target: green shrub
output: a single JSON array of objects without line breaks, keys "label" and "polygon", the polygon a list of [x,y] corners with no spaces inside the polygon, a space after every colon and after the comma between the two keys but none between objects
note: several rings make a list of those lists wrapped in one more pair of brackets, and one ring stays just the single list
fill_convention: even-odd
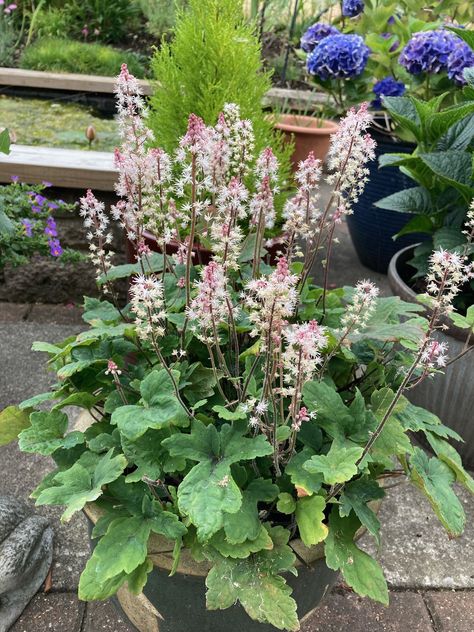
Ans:
[{"label": "green shrub", "polygon": [[46,38],[56,37],[63,38],[70,33],[71,25],[71,20],[69,14],[65,11],[55,7],[48,7],[38,11],[35,18],[33,32],[35,37]]},{"label": "green shrub", "polygon": [[148,32],[155,37],[160,38],[174,27],[176,20],[177,9],[186,7],[187,0],[137,0],[137,4],[140,10],[147,21],[146,26]]},{"label": "green shrub", "polygon": [[289,174],[289,147],[283,148],[280,138],[275,136],[271,122],[267,119],[262,109],[262,99],[271,86],[270,73],[262,71],[261,48],[252,26],[244,20],[241,0],[190,0],[188,9],[179,11],[173,42],[164,44],[152,59],[152,71],[157,84],[151,100],[150,126],[154,131],[157,144],[170,152],[176,148],[176,139],[186,132],[188,116],[192,112],[202,117],[207,125],[214,124],[226,101],[239,104],[242,117],[250,119],[254,126],[257,152],[268,145],[272,145],[282,164],[281,174],[284,180]]},{"label": "green shrub", "polygon": [[34,44],[26,48],[20,60],[20,67],[27,69],[111,76],[118,75],[122,63],[127,63],[131,72],[140,79],[145,75],[145,70],[140,58],[137,54],[119,50],[103,45],[78,42],[59,38],[45,38],[37,40]]}]

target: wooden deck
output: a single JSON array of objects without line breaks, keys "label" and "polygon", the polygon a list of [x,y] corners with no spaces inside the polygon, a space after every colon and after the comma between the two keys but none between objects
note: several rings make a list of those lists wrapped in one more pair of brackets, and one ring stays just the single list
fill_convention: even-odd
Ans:
[{"label": "wooden deck", "polygon": [[[36,88],[52,90],[106,94],[113,94],[116,81],[115,77],[108,77],[91,75],[47,72],[43,71],[26,70],[14,68],[0,68],[0,86],[9,87]],[[151,86],[147,81],[139,80],[143,93],[147,95],[151,94]]]},{"label": "wooden deck", "polygon": [[[27,70],[12,68],[0,68],[0,87],[33,88],[55,91],[68,91],[76,93],[91,93],[107,95],[113,95],[116,80],[115,77],[106,77],[100,76]],[[296,90],[281,88],[271,88],[264,100],[264,105],[284,109],[292,108],[304,111],[327,101],[327,95],[311,90]],[[148,96],[152,94],[152,86],[147,80],[139,80],[143,93]]]},{"label": "wooden deck", "polygon": [[11,175],[18,175],[20,180],[29,183],[40,183],[44,181],[49,181],[55,186],[68,188],[83,189],[90,188],[94,190],[113,191],[117,175],[113,162],[113,154],[108,152],[87,151],[33,146],[13,145],[9,155],[0,154],[0,182],[5,183],[11,181]]}]

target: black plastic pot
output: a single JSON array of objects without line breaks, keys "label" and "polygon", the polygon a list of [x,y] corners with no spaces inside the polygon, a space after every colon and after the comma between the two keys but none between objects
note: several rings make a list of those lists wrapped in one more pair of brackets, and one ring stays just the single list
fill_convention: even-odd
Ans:
[{"label": "black plastic pot", "polygon": [[[408,392],[407,397],[413,404],[423,407],[438,416],[444,424],[454,430],[464,439],[465,443],[455,442],[455,446],[462,458],[464,465],[470,469],[474,469],[474,426],[472,415],[474,408],[474,355],[471,351],[457,361],[447,367],[444,373],[425,380],[413,389]],[[392,291],[402,299],[408,302],[416,302],[416,294],[407,283],[414,270],[407,263],[413,256],[414,246],[409,246],[396,253],[389,264],[388,277]],[[439,340],[447,343],[449,356],[454,357],[463,351],[467,334],[465,330],[460,329],[452,325],[451,321],[447,320],[445,330],[436,334]]]},{"label": "black plastic pot", "polygon": [[379,169],[378,158],[384,153],[411,153],[414,149],[414,144],[397,142],[390,136],[374,132],[370,132],[377,142],[376,159],[368,164],[370,175],[364,191],[359,200],[353,207],[354,213],[347,217],[349,231],[359,259],[362,264],[375,271],[382,273],[386,273],[391,259],[398,250],[423,240],[425,236],[418,234],[406,235],[394,241],[393,236],[398,233],[413,216],[412,214],[385,210],[375,207],[375,202],[395,192],[414,186],[414,182],[400,171],[398,167],[386,167]]}]

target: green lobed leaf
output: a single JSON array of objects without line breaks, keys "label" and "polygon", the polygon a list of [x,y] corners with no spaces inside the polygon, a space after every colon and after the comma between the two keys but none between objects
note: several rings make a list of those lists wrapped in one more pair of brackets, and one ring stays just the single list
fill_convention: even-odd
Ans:
[{"label": "green lobed leaf", "polygon": [[52,411],[50,412],[33,412],[30,416],[30,426],[22,431],[19,436],[19,447],[23,452],[38,453],[46,456],[51,454],[56,450],[64,445],[64,435],[67,430],[68,424],[68,420],[67,415],[59,411]]},{"label": "green lobed leaf", "polygon": [[333,442],[327,455],[314,455],[310,460],[303,464],[303,468],[309,472],[315,474],[322,473],[325,483],[331,485],[346,482],[356,475],[358,470],[357,463],[363,452],[363,448],[357,446],[346,448]]},{"label": "green lobed leaf", "polygon": [[314,495],[315,496],[300,498],[296,504],[296,519],[301,538],[304,544],[308,547],[314,546],[325,539],[328,534],[328,528],[324,523],[325,517],[324,510],[326,506],[325,500],[322,496]]},{"label": "green lobed leaf", "polygon": [[431,432],[427,432],[426,435],[429,442],[432,448],[439,459],[448,465],[455,474],[457,482],[458,482],[465,486],[468,491],[474,494],[474,480],[467,471],[463,468],[461,457],[455,448],[446,441],[440,438]]},{"label": "green lobed leaf", "polygon": [[314,450],[306,446],[299,452],[297,452],[292,456],[285,469],[285,473],[290,476],[291,482],[295,487],[299,495],[311,495],[318,492],[322,485],[324,479],[322,473],[310,473],[303,468],[303,464],[311,459],[315,454]]},{"label": "green lobed leaf", "polygon": [[385,492],[375,480],[365,478],[361,478],[346,484],[341,495],[339,511],[341,517],[348,517],[352,510],[360,521],[377,540],[379,543],[379,537],[380,523],[375,512],[367,505],[370,501],[382,499],[385,495]]},{"label": "green lobed leaf", "polygon": [[462,534],[465,523],[465,515],[462,505],[453,490],[452,485],[456,478],[455,474],[447,464],[435,457],[429,458],[420,448],[415,448],[410,461],[411,470],[410,477],[412,481],[427,497],[436,515],[450,535],[457,536]]},{"label": "green lobed leaf", "polygon": [[122,434],[131,441],[135,441],[150,429],[157,430],[167,426],[177,420],[181,425],[183,418],[183,410],[181,405],[177,399],[173,396],[163,396],[159,405],[148,408],[138,405],[127,405],[116,408],[113,412],[111,418],[111,423],[117,426]]},{"label": "green lobed leaf", "polygon": [[91,502],[97,499],[102,493],[102,486],[116,479],[121,475],[127,464],[125,456],[119,455],[112,457],[113,450],[100,457],[91,453],[85,453],[72,467],[56,474],[53,480],[54,486],[45,489],[37,496],[37,505],[49,504],[56,505],[66,505],[67,507],[61,518],[62,521],[68,521],[75,512],[81,510],[87,502]]},{"label": "green lobed leaf", "polygon": [[257,537],[253,539],[247,539],[238,543],[233,543],[229,542],[223,530],[220,531],[212,537],[209,543],[224,557],[237,558],[248,558],[251,554],[256,553],[264,549],[273,549],[273,541],[266,530],[260,522]]},{"label": "green lobed leaf", "polygon": [[296,508],[296,501],[293,496],[289,493],[285,492],[281,492],[278,496],[277,509],[279,512],[284,514],[289,515],[295,512]]},{"label": "green lobed leaf", "polygon": [[254,539],[259,536],[261,524],[258,512],[258,502],[265,502],[270,503],[277,497],[279,488],[269,480],[260,478],[252,481],[242,493],[242,503],[238,513],[228,513],[224,514],[224,529],[227,541],[232,544],[235,544]]},{"label": "green lobed leaf", "polygon": [[374,559],[355,544],[354,539],[356,533],[360,526],[358,518],[353,514],[347,517],[341,517],[335,507],[329,517],[329,532],[325,542],[326,563],[329,568],[341,571],[346,582],[356,593],[363,597],[367,596],[385,605],[389,604],[388,588],[381,567]]},{"label": "green lobed leaf", "polygon": [[16,406],[9,406],[0,412],[0,446],[6,445],[17,438],[21,432],[28,428],[30,424],[30,414],[28,410],[23,410]]},{"label": "green lobed leaf", "polygon": [[295,601],[291,596],[292,590],[279,573],[292,569],[295,558],[286,543],[288,538],[279,540],[280,532],[274,528],[270,532],[274,545],[272,550],[259,552],[246,559],[218,558],[206,579],[207,593],[205,598],[208,610],[225,609],[239,601],[251,618],[262,623],[266,622],[281,630],[298,631],[299,625]]}]

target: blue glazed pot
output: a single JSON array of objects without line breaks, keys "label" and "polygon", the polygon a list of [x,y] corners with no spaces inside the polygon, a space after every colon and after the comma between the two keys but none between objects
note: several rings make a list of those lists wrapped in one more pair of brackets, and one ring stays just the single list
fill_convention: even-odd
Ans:
[{"label": "blue glazed pot", "polygon": [[404,236],[396,240],[392,237],[398,233],[414,215],[381,209],[374,206],[375,202],[393,193],[416,185],[414,181],[402,174],[398,167],[386,167],[379,169],[378,160],[383,153],[411,153],[415,146],[408,143],[395,142],[389,135],[371,133],[377,142],[376,159],[370,162],[368,166],[370,172],[369,180],[363,193],[353,208],[354,214],[347,217],[348,228],[358,257],[362,264],[375,271],[386,274],[391,259],[398,250],[422,241],[426,236],[418,233]]}]

